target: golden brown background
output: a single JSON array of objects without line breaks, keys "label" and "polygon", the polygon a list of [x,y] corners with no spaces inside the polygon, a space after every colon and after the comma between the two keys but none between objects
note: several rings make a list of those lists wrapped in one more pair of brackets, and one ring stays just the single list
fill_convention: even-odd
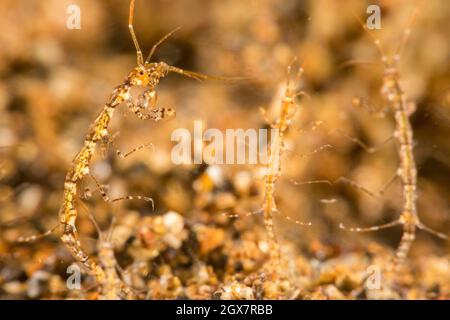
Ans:
[{"label": "golden brown background", "polygon": [[[146,265],[135,286],[151,291],[146,298],[209,298],[237,272],[255,272],[267,257],[263,252],[249,268],[233,268],[230,250],[244,249],[265,238],[260,215],[230,220],[221,213],[231,211],[244,214],[258,209],[263,193],[256,166],[219,165],[220,178],[209,177],[206,165],[172,165],[170,133],[177,128],[193,129],[193,120],[203,120],[208,128],[262,128],[266,126],[257,108],[266,107],[274,115],[286,77],[286,68],[295,55],[304,66],[303,88],[312,97],[300,100],[295,125],[306,128],[311,121],[325,121],[318,130],[302,132],[290,131],[288,145],[296,151],[283,156],[283,175],[277,186],[277,201],[281,213],[314,225],[302,228],[276,216],[276,230],[280,241],[296,253],[288,258],[296,263],[301,292],[296,298],[370,298],[370,294],[354,294],[361,282],[363,272],[376,255],[390,255],[400,239],[400,228],[368,234],[356,234],[339,230],[339,224],[367,226],[396,219],[402,207],[400,184],[398,180],[381,198],[372,198],[343,184],[294,186],[288,179],[303,181],[322,179],[333,181],[342,176],[350,177],[375,192],[393,175],[399,164],[394,144],[388,144],[374,154],[369,154],[356,144],[335,133],[335,129],[343,130],[371,145],[379,144],[395,130],[392,115],[378,118],[351,104],[353,96],[363,96],[375,107],[383,107],[380,91],[383,69],[378,66],[360,65],[342,68],[341,64],[350,59],[378,59],[376,48],[354,17],[364,18],[368,2],[321,0],[310,1],[292,0],[163,1],[137,0],[134,28],[145,52],[163,35],[181,24],[182,29],[159,48],[154,58],[182,68],[222,76],[246,76],[250,79],[230,84],[214,81],[201,83],[178,75],[169,75],[158,87],[160,105],[177,109],[176,119],[156,123],[141,121],[122,106],[115,115],[110,132],[121,132],[115,141],[122,152],[152,141],[156,150],[144,149],[124,160],[117,158],[112,149],[104,158],[100,149],[92,165],[92,173],[108,187],[110,195],[140,194],[152,197],[157,205],[154,213],[148,204],[134,201],[106,205],[95,191],[80,209],[78,224],[86,248],[95,256],[95,230],[84,211],[91,210],[103,229],[107,229],[112,215],[118,216],[116,255],[122,267],[127,268],[137,261]],[[95,298],[91,291],[71,293],[65,288],[66,268],[73,261],[56,235],[32,243],[16,244],[17,237],[45,231],[56,224],[61,203],[64,177],[73,157],[81,147],[85,134],[113,88],[124,80],[137,61],[127,26],[129,1],[3,0],[0,4],[0,194],[0,298]],[[450,162],[450,68],[450,6],[447,0],[413,1],[377,1],[382,9],[382,30],[374,32],[389,54],[394,51],[414,9],[419,5],[420,12],[400,64],[403,88],[409,98],[418,104],[412,119],[416,144],[414,149],[419,171],[418,190],[419,215],[425,224],[447,234],[450,228],[449,194]],[[411,276],[394,298],[450,298],[449,243],[420,232],[409,259]],[[142,244],[142,228],[170,210],[175,211],[185,218],[185,228],[190,235],[180,252],[163,246],[158,254]],[[211,267],[218,276],[204,295],[189,293],[197,264]],[[180,278],[179,291],[158,288],[162,266],[170,265],[172,275]],[[69,30],[65,27],[69,3],[81,7],[81,30]],[[338,281],[341,272],[353,281],[354,288],[347,290]],[[307,157],[298,157],[328,143],[334,147]],[[94,189],[93,181],[86,178],[84,184]],[[195,237],[195,245],[188,244]]]}]

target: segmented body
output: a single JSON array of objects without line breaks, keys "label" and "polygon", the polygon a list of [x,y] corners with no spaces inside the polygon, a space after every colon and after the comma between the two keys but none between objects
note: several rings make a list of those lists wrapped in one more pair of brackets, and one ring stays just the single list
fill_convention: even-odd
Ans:
[{"label": "segmented body", "polygon": [[294,114],[295,100],[296,93],[295,90],[295,86],[288,81],[283,99],[281,103],[280,115],[274,123],[270,123],[272,130],[270,147],[269,152],[268,162],[264,176],[264,199],[262,208],[265,226],[269,240],[269,246],[271,261],[276,263],[280,260],[279,244],[275,232],[273,222],[273,213],[278,212],[275,200],[275,185],[281,174],[280,159],[285,147],[284,146],[284,136]]},{"label": "segmented body", "polygon": [[60,221],[63,231],[61,238],[76,260],[80,262],[88,268],[96,277],[100,279],[104,278],[104,271],[94,261],[90,260],[87,254],[82,250],[77,231],[76,222],[78,212],[76,207],[77,191],[77,184],[83,177],[89,173],[89,168],[90,162],[98,142],[108,134],[107,130],[115,109],[120,104],[129,98],[129,84],[122,84],[115,89],[109,100],[92,125],[85,139],[84,144],[81,150],[74,159],[65,179],[64,186],[64,198],[62,206],[60,210]]},{"label": "segmented body", "polygon": [[263,212],[263,218],[266,231],[268,235],[269,243],[269,248],[270,256],[272,261],[279,261],[280,257],[278,240],[275,233],[273,222],[273,213],[277,211],[276,205],[274,197],[275,186],[275,182],[279,175],[277,177],[273,176],[266,176],[265,181],[264,197]]},{"label": "segmented body", "polygon": [[[385,189],[397,178],[400,178],[402,187],[403,207],[399,218],[393,221],[380,225],[363,228],[358,227],[354,228],[348,228],[341,224],[340,228],[355,232],[370,232],[388,228],[399,225],[403,225],[403,231],[402,236],[394,257],[393,262],[388,268],[398,271],[404,263],[412,245],[415,239],[416,230],[419,229],[423,230],[442,239],[448,239],[448,236],[433,229],[423,224],[418,217],[417,206],[417,169],[413,152],[414,143],[413,138],[413,130],[410,120],[410,116],[414,111],[414,105],[408,101],[406,96],[401,87],[398,66],[401,56],[402,51],[406,44],[411,32],[411,27],[418,13],[418,7],[411,17],[408,27],[404,30],[402,38],[393,56],[389,57],[385,54],[380,41],[368,33],[371,37],[379,53],[381,59],[381,63],[384,68],[383,84],[381,92],[389,108],[394,114],[396,128],[393,135],[397,146],[397,152],[400,162],[395,177],[389,181],[378,195],[383,194]],[[375,195],[350,179],[345,179],[347,183],[354,186],[370,195]],[[351,139],[357,142],[370,152],[374,152],[377,148],[367,148],[358,139]],[[360,21],[364,30],[367,31],[364,24]]]},{"label": "segmented body", "polygon": [[[209,79],[222,80],[228,79],[220,77],[212,77],[207,75],[186,70],[160,62],[149,62],[158,46],[174,33],[178,28],[162,37],[152,48],[146,60],[144,60],[133,26],[134,6],[136,0],[131,0],[128,25],[137,54],[137,66],[132,69],[124,83],[114,89],[108,101],[91,126],[85,138],[83,147],[73,160],[64,182],[63,202],[59,212],[59,224],[62,230],[61,239],[76,260],[84,265],[90,273],[94,275],[99,284],[105,283],[105,278],[111,278],[106,283],[116,283],[113,277],[109,263],[105,263],[105,270],[88,256],[82,249],[76,226],[76,221],[78,214],[76,206],[78,182],[90,173],[90,163],[96,147],[99,142],[109,141],[112,139],[108,135],[108,127],[116,108],[125,102],[129,110],[133,112],[139,119],[156,121],[174,116],[176,112],[170,108],[156,107],[157,99],[157,93],[155,89],[159,83],[161,78],[165,77],[169,72],[175,73],[201,81]],[[153,200],[147,197],[139,196],[126,196],[114,199],[108,197],[96,179],[92,176],[96,182],[104,200],[110,202],[127,199],[140,199],[151,202],[153,208]],[[18,242],[29,242],[45,236],[53,232],[54,228],[42,234],[19,238]],[[140,87],[146,89],[134,102],[129,92],[132,87]],[[147,145],[143,145],[125,154],[117,151],[118,156],[124,158]],[[114,252],[111,256],[114,260]]]},{"label": "segmented body", "polygon": [[[149,97],[157,97],[154,88],[159,82],[159,79],[168,73],[157,69],[157,67],[166,67],[166,63],[154,63],[155,68],[150,68],[152,73],[147,73],[141,72],[139,67],[132,71],[125,82],[114,89],[108,101],[93,123],[84,141],[84,144],[81,150],[75,157],[65,179],[63,204],[60,210],[60,224],[63,230],[61,238],[76,260],[84,265],[96,276],[97,280],[101,282],[105,276],[104,272],[98,264],[91,260],[86,253],[82,250],[77,231],[76,225],[76,221],[78,213],[76,208],[77,190],[77,185],[80,180],[89,173],[90,162],[96,147],[98,143],[108,135],[108,127],[114,113],[116,107],[125,102],[131,110],[141,119],[145,120],[149,119],[157,121],[167,116],[172,115],[173,111],[169,109],[159,108],[153,108],[156,99],[149,101]],[[141,95],[138,104],[133,103],[130,94],[130,87],[139,85],[144,85],[150,88]],[[140,111],[148,107],[150,103],[150,112],[145,114]]]},{"label": "segmented body", "polygon": [[419,222],[416,204],[417,169],[413,153],[413,132],[409,117],[408,103],[405,95],[400,85],[397,72],[389,72],[389,70],[385,74],[382,92],[394,113],[396,125],[394,136],[396,140],[397,144],[398,155],[400,160],[399,168],[397,173],[401,180],[403,193],[403,206],[400,221],[403,225],[403,234],[399,245],[395,255],[395,266],[401,264],[405,259],[415,238],[416,227]]}]

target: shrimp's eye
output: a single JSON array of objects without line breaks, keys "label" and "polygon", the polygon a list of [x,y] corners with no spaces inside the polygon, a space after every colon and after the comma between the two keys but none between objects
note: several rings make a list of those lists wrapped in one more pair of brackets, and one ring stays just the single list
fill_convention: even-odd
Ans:
[{"label": "shrimp's eye", "polygon": [[139,75],[143,76],[144,75],[144,71],[142,70],[140,70],[139,73]]}]

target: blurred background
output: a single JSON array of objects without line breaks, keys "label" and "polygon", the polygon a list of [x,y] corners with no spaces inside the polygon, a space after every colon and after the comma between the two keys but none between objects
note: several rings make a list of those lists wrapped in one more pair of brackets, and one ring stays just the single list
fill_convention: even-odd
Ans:
[{"label": "blurred background", "polygon": [[[91,171],[106,188],[112,197],[133,194],[149,196],[155,200],[155,211],[146,203],[131,201],[109,204],[103,201],[89,176],[82,181],[78,225],[84,247],[94,256],[98,236],[86,212],[91,212],[104,230],[108,229],[112,216],[119,218],[115,228],[116,254],[122,268],[145,266],[135,286],[150,290],[149,298],[209,298],[236,273],[255,273],[268,257],[262,243],[266,237],[260,215],[244,215],[259,209],[264,185],[258,175],[258,166],[234,165],[174,165],[171,160],[171,133],[178,128],[193,130],[194,120],[203,120],[205,129],[266,128],[258,108],[266,107],[270,118],[276,117],[287,76],[286,71],[294,56],[305,67],[302,88],[310,97],[300,98],[293,128],[286,139],[290,150],[282,158],[282,175],[276,187],[277,205],[283,214],[298,220],[312,222],[312,227],[300,227],[276,215],[275,225],[280,243],[294,251],[306,298],[356,298],[332,280],[322,285],[320,264],[344,265],[350,276],[362,273],[376,255],[391,255],[401,237],[401,227],[368,234],[349,233],[338,229],[341,222],[351,226],[369,226],[397,219],[402,209],[401,186],[398,180],[380,197],[374,198],[343,184],[294,185],[289,181],[336,180],[344,175],[377,192],[394,174],[399,164],[394,142],[388,143],[372,155],[336,131],[341,130],[371,146],[380,144],[395,132],[392,112],[380,118],[369,112],[369,108],[351,104],[359,96],[376,111],[385,108],[380,93],[383,69],[378,65],[341,65],[352,59],[379,61],[376,46],[355,17],[365,20],[368,1],[236,0],[218,1],[196,0],[137,0],[134,27],[144,54],[164,35],[178,26],[183,27],[157,50],[153,61],[163,61],[178,67],[217,76],[244,76],[250,79],[231,83],[218,81],[199,82],[176,75],[168,75],[158,87],[159,106],[175,108],[176,119],[154,123],[139,120],[123,106],[117,110],[109,131],[116,134],[115,145],[98,149],[91,165]],[[136,63],[136,53],[127,28],[129,1],[3,0],[0,4],[1,18],[0,52],[0,298],[96,298],[88,292],[74,293],[65,289],[66,269],[73,261],[56,234],[32,243],[16,244],[18,237],[42,232],[56,225],[61,204],[64,178],[73,158],[82,146],[85,134],[114,87],[122,83]],[[418,108],[411,118],[416,142],[414,150],[418,167],[418,207],[420,218],[427,225],[448,235],[450,228],[450,138],[450,42],[450,4],[444,0],[416,1],[386,0],[376,2],[381,8],[382,29],[370,32],[381,41],[387,54],[394,53],[414,10],[419,6],[419,12],[400,62],[401,83],[408,97]],[[420,232],[410,254],[411,277],[397,298],[448,298],[450,280],[449,243]],[[169,212],[176,212],[185,233],[176,232],[179,241],[157,240],[172,229],[169,225],[160,235],[155,229],[156,218],[165,216]],[[217,280],[208,282],[211,289],[203,295],[189,291],[189,285],[199,282],[196,265],[208,268]],[[81,30],[66,28],[67,7],[73,3],[81,8]],[[180,290],[161,289],[158,284],[162,274],[161,266],[169,266],[171,275],[178,278]],[[125,159],[118,158],[114,153],[116,147],[125,152],[144,143],[152,143],[156,149],[145,148]],[[311,155],[307,155],[326,143],[333,147]],[[245,257],[251,250],[261,250],[261,257]],[[308,130],[314,120],[324,122],[316,130]],[[323,290],[330,282],[338,292]],[[224,212],[243,216],[231,219]],[[238,259],[252,261],[249,267]],[[357,297],[370,298],[367,293]]]}]

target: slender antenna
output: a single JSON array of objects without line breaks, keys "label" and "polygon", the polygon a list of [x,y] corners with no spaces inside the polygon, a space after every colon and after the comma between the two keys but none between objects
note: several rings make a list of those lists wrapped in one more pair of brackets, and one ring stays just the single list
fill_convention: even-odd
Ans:
[{"label": "slender antenna", "polygon": [[300,65],[293,84],[293,89],[291,86],[292,66],[297,62],[297,58],[295,55],[291,62],[287,67],[286,80],[287,78],[285,90],[285,95],[292,95],[292,97],[295,97],[299,94],[293,94],[290,90],[294,91],[298,85],[300,80],[303,73],[303,66],[304,62]]},{"label": "slender antenna", "polygon": [[289,90],[290,89],[291,73],[291,68],[292,70],[291,64],[287,67],[287,71],[286,78],[287,78],[286,85],[286,90]]},{"label": "slender antenna", "polygon": [[291,61],[287,68],[287,72],[286,76],[287,80],[286,85],[288,88],[290,85],[291,75],[292,71],[292,67],[297,61],[297,56],[294,56]]},{"label": "slender antenna", "polygon": [[357,15],[353,14],[363,29],[369,36],[372,40],[376,47],[378,51],[382,61],[385,66],[387,63],[387,57],[384,52],[383,48],[379,39],[377,38],[369,31],[364,23]]},{"label": "slender antenna", "polygon": [[404,48],[406,45],[409,39],[411,33],[411,29],[416,20],[416,19],[418,15],[418,9],[420,8],[416,8],[411,16],[407,26],[403,33],[403,35],[399,44],[395,52],[394,59],[394,60],[398,62],[399,61]]},{"label": "slender antenna", "polygon": [[303,64],[299,66],[295,80],[297,86],[299,84],[301,80],[304,73],[304,63],[301,63]]},{"label": "slender antenna", "polygon": [[113,232],[114,230],[114,228],[117,222],[116,216],[113,216],[111,220],[109,230],[107,235],[107,239],[105,239],[109,242],[111,241]]},{"label": "slender antenna", "polygon": [[137,55],[137,63],[139,66],[143,66],[143,56],[136,36],[134,31],[133,24],[134,10],[135,0],[131,0],[130,4],[129,17],[129,23],[128,25],[131,35],[133,41],[136,49]]},{"label": "slender antenna", "polygon": [[[302,63],[299,67],[295,78],[295,85],[296,87],[300,85],[300,82],[304,73],[304,66],[306,62],[304,59]],[[293,96],[295,97],[304,96],[310,99],[310,95],[303,91],[299,91]]]},{"label": "slender antenna", "polygon": [[209,80],[224,81],[229,83],[233,83],[239,81],[251,79],[250,77],[229,77],[213,76],[200,73],[186,70],[173,66],[167,65],[167,71],[177,73],[184,76],[198,80],[198,81]]},{"label": "slender antenna", "polygon": [[[229,80],[230,82],[230,79],[220,77],[216,77],[203,74],[191,71],[184,70],[180,68],[172,66],[168,66],[168,71],[177,73],[200,81],[207,80]],[[233,80],[232,78],[231,81]]]},{"label": "slender antenna", "polygon": [[176,32],[180,30],[182,27],[183,26],[179,26],[164,36],[154,45],[153,46],[145,62],[148,63],[152,57],[158,46],[161,44]]}]

